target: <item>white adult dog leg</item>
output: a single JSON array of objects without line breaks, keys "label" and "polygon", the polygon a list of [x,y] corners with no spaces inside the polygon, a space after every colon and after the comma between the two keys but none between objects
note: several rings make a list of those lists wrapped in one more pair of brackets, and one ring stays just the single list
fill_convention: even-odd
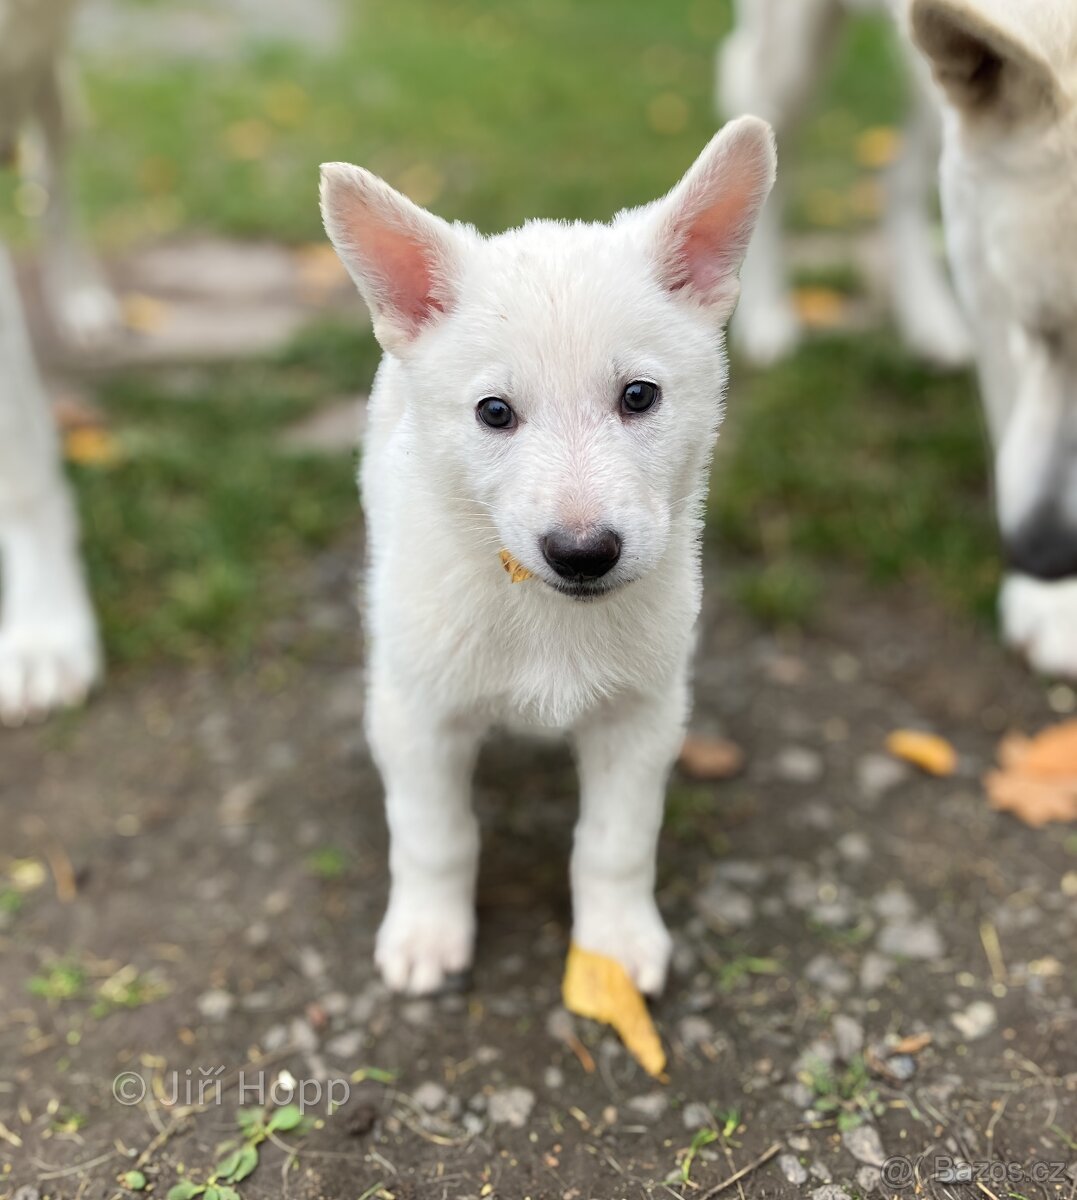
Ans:
[{"label": "white adult dog leg", "polygon": [[893,306],[897,323],[907,344],[916,354],[939,366],[954,367],[966,364],[972,356],[971,338],[935,244],[933,206],[937,192],[941,129],[938,100],[922,62],[910,61],[910,112],[903,134],[902,149],[886,176],[886,224],[891,261],[890,270]]},{"label": "white adult dog leg", "polygon": [[83,240],[70,198],[67,157],[67,119],[63,82],[56,67],[44,91],[38,113],[41,136],[40,174],[48,199],[42,221],[42,263],[44,291],[52,314],[62,335],[73,345],[92,348],[105,344],[117,334],[122,324],[119,305],[96,259]]},{"label": "white adult dog leg", "polygon": [[654,898],[656,848],[663,815],[666,781],[683,739],[687,708],[687,686],[682,680],[655,696],[640,697],[599,712],[575,732],[581,787],[581,807],[571,866],[574,919],[573,940],[582,947],[619,960],[642,991],[656,995],[664,986],[672,944]]},{"label": "white adult dog leg", "polygon": [[465,970],[472,961],[476,926],[474,904],[479,845],[478,825],[471,806],[471,778],[484,727],[461,720],[443,719],[429,711],[429,699],[407,693],[380,674],[373,679],[369,697],[369,742],[384,783],[390,839],[390,893],[387,911],[378,933],[375,959],[386,981],[394,990],[420,994],[436,991],[446,983],[446,977]]},{"label": "white adult dog leg", "polygon": [[1022,653],[1032,667],[1046,675],[1077,678],[1077,579],[1054,582],[1041,581],[1024,575],[1011,574],[1005,581],[1000,596],[1000,613],[1004,640]]},{"label": "white adult dog leg", "polygon": [[[841,13],[837,0],[738,0],[735,29],[718,51],[718,109],[726,119],[749,111],[770,121],[778,138],[780,153],[784,153],[812,88],[823,65]],[[783,190],[780,177],[762,212],[741,271],[741,297],[732,325],[733,342],[751,362],[764,367],[781,360],[794,351],[800,335],[799,321],[792,303],[785,267]]]},{"label": "white adult dog leg", "polygon": [[77,550],[77,525],[61,469],[47,398],[31,352],[13,272],[7,254],[0,248],[0,570],[0,719],[13,724],[56,707],[79,703],[100,674],[100,657],[96,628]]}]

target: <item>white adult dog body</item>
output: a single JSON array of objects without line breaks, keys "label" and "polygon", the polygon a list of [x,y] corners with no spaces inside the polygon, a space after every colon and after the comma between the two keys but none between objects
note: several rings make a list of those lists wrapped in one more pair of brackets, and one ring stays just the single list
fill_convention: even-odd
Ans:
[{"label": "white adult dog body", "polygon": [[[101,662],[95,621],[78,556],[76,519],[63,476],[48,398],[31,349],[14,274],[6,248],[0,245],[0,591],[0,718],[15,722],[82,699],[99,674]],[[118,324],[118,307],[74,228],[65,181],[65,114],[61,59],[74,0],[0,0],[0,155],[12,151],[22,127],[29,126],[40,137],[39,172],[47,197],[43,223],[42,265],[45,293],[61,331],[71,340],[86,345],[108,335]]]},{"label": "white adult dog body", "polygon": [[[746,117],[723,129],[667,198],[601,225],[536,222],[490,239],[427,214],[362,169],[334,163],[323,169],[322,201],[327,231],[369,305],[385,355],[372,393],[361,477],[370,548],[367,605],[369,656],[368,736],[386,788],[392,882],[388,910],[378,936],[377,961],[392,987],[423,993],[471,962],[479,833],[470,802],[470,777],[481,740],[493,724],[568,731],[576,749],[581,780],[581,810],[571,868],[576,942],[619,959],[645,991],[658,991],[664,982],[670,942],[653,897],[654,858],[667,776],[682,739],[688,707],[688,668],[700,598],[700,509],[727,376],[722,328],[737,298],[737,270],[774,172],[772,140],[766,124]],[[498,559],[505,547],[535,578],[513,585]]]},{"label": "white adult dog body", "polygon": [[931,63],[943,98],[944,122],[941,187],[948,250],[959,293],[974,332],[980,387],[995,453],[996,510],[1009,561],[1024,573],[1009,576],[1000,598],[1004,637],[1023,650],[1033,666],[1050,674],[1077,675],[1077,6],[1069,0],[910,0],[907,14],[914,39]]},{"label": "white adult dog body", "polygon": [[[940,181],[948,256],[971,339],[995,456],[996,509],[1008,560],[1020,574],[1009,575],[1000,598],[1004,638],[1021,649],[1033,666],[1050,674],[1077,676],[1077,6],[1070,0],[737,0],[738,26],[720,52],[720,96],[733,110],[748,106],[773,122],[780,134],[795,122],[845,8],[886,7],[923,53],[910,55],[914,88],[904,151],[890,172],[888,212],[895,310],[908,341],[932,359],[958,362],[970,346],[931,247],[928,200]],[[743,298],[733,327],[745,351],[757,361],[770,362],[791,350],[798,333],[784,278],[779,206],[770,201],[743,271]],[[935,128],[941,111],[941,173],[936,169]]]}]

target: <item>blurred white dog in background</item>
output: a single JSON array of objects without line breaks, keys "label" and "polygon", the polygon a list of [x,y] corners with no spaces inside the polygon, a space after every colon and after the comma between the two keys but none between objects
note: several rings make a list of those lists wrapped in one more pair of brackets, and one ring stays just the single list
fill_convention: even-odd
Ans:
[{"label": "blurred white dog in background", "polygon": [[[899,324],[911,345],[935,361],[958,363],[968,350],[968,336],[932,250],[930,207],[936,177],[934,139],[938,110],[942,115],[941,187],[947,250],[968,326],[995,457],[996,508],[1010,574],[1001,597],[1003,633],[1038,670],[1077,677],[1077,5],[1071,0],[738,0],[738,27],[720,52],[722,98],[733,111],[748,106],[773,122],[782,136],[801,108],[844,10],[887,5],[923,54],[910,53],[915,90],[902,153],[890,174],[888,226],[893,250],[892,287]],[[743,350],[759,363],[773,361],[791,350],[797,338],[796,319],[786,291],[780,208],[771,199],[745,263],[741,306],[733,326]]]},{"label": "blurred white dog in background", "polygon": [[[63,475],[48,397],[35,362],[8,251],[0,244],[0,633],[0,718],[11,724],[81,700],[100,674],[101,662],[96,626],[78,554],[77,523]],[[64,48],[75,0],[0,0],[0,158],[11,163],[20,133],[36,135],[37,151],[30,157],[44,195],[42,261],[44,295],[59,330],[70,343],[88,347],[108,338],[119,325],[119,306],[75,229],[67,191],[65,149],[68,122],[63,79]]]}]

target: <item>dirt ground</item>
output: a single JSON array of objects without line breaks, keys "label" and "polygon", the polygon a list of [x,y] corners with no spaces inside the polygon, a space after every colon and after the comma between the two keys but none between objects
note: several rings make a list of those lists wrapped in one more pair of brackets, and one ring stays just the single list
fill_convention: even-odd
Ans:
[{"label": "dirt ground", "polygon": [[[1077,1188],[1077,853],[1073,829],[1032,830],[988,809],[978,781],[1004,728],[1037,728],[1074,702],[1065,688],[1049,693],[980,631],[953,622],[913,593],[880,595],[835,582],[821,626],[810,635],[776,639],[723,603],[720,573],[709,580],[697,683],[696,728],[726,733],[746,749],[749,767],[739,779],[714,786],[674,779],[660,861],[660,904],[678,939],[672,981],[654,1013],[671,1055],[667,1085],[647,1078],[608,1031],[559,1010],[559,981],[568,939],[567,858],[575,806],[573,769],[565,752],[508,741],[489,746],[476,785],[485,834],[477,966],[467,991],[434,999],[394,1000],[375,980],[370,949],[387,888],[380,786],[362,743],[358,626],[351,600],[359,547],[347,544],[324,556],[298,584],[293,618],[272,628],[246,669],[197,668],[116,676],[82,716],[2,735],[0,933],[0,1197],[108,1197],[133,1194],[121,1181],[169,1190],[183,1177],[206,1183],[244,1103],[287,1101],[281,1071],[307,1090],[309,1120],[262,1143],[258,1168],[236,1188],[243,1197],[554,1198],[913,1195],[1018,1197],[1073,1196]],[[962,769],[947,781],[914,774],[882,755],[885,733],[909,725],[934,728],[957,745]],[[930,1182],[936,1155],[990,1163],[971,1184]]]}]

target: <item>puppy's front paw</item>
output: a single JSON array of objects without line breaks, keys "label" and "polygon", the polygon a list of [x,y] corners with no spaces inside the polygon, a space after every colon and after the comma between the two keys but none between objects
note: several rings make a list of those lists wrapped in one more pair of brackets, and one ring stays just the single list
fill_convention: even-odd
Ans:
[{"label": "puppy's front paw", "polygon": [[639,990],[645,994],[657,995],[664,989],[673,942],[651,897],[626,904],[606,899],[590,899],[582,903],[578,901],[572,940],[583,949],[602,954],[621,963]]},{"label": "puppy's front paw", "polygon": [[1077,678],[1077,580],[1046,582],[1020,575],[1011,575],[1005,581],[1000,596],[1000,612],[1004,640],[1023,654],[1034,670],[1048,675]]},{"label": "puppy's front paw", "polygon": [[475,935],[475,914],[470,902],[445,902],[444,898],[415,894],[404,897],[396,895],[395,890],[377,936],[375,960],[387,985],[394,991],[417,995],[434,993],[443,989],[452,977],[468,969],[472,963]]},{"label": "puppy's front paw", "polygon": [[14,624],[0,632],[0,718],[6,724],[19,725],[30,719],[41,717],[54,710],[80,704],[99,677],[101,670],[101,657],[95,629],[83,620],[66,623],[53,622],[47,625]]}]

